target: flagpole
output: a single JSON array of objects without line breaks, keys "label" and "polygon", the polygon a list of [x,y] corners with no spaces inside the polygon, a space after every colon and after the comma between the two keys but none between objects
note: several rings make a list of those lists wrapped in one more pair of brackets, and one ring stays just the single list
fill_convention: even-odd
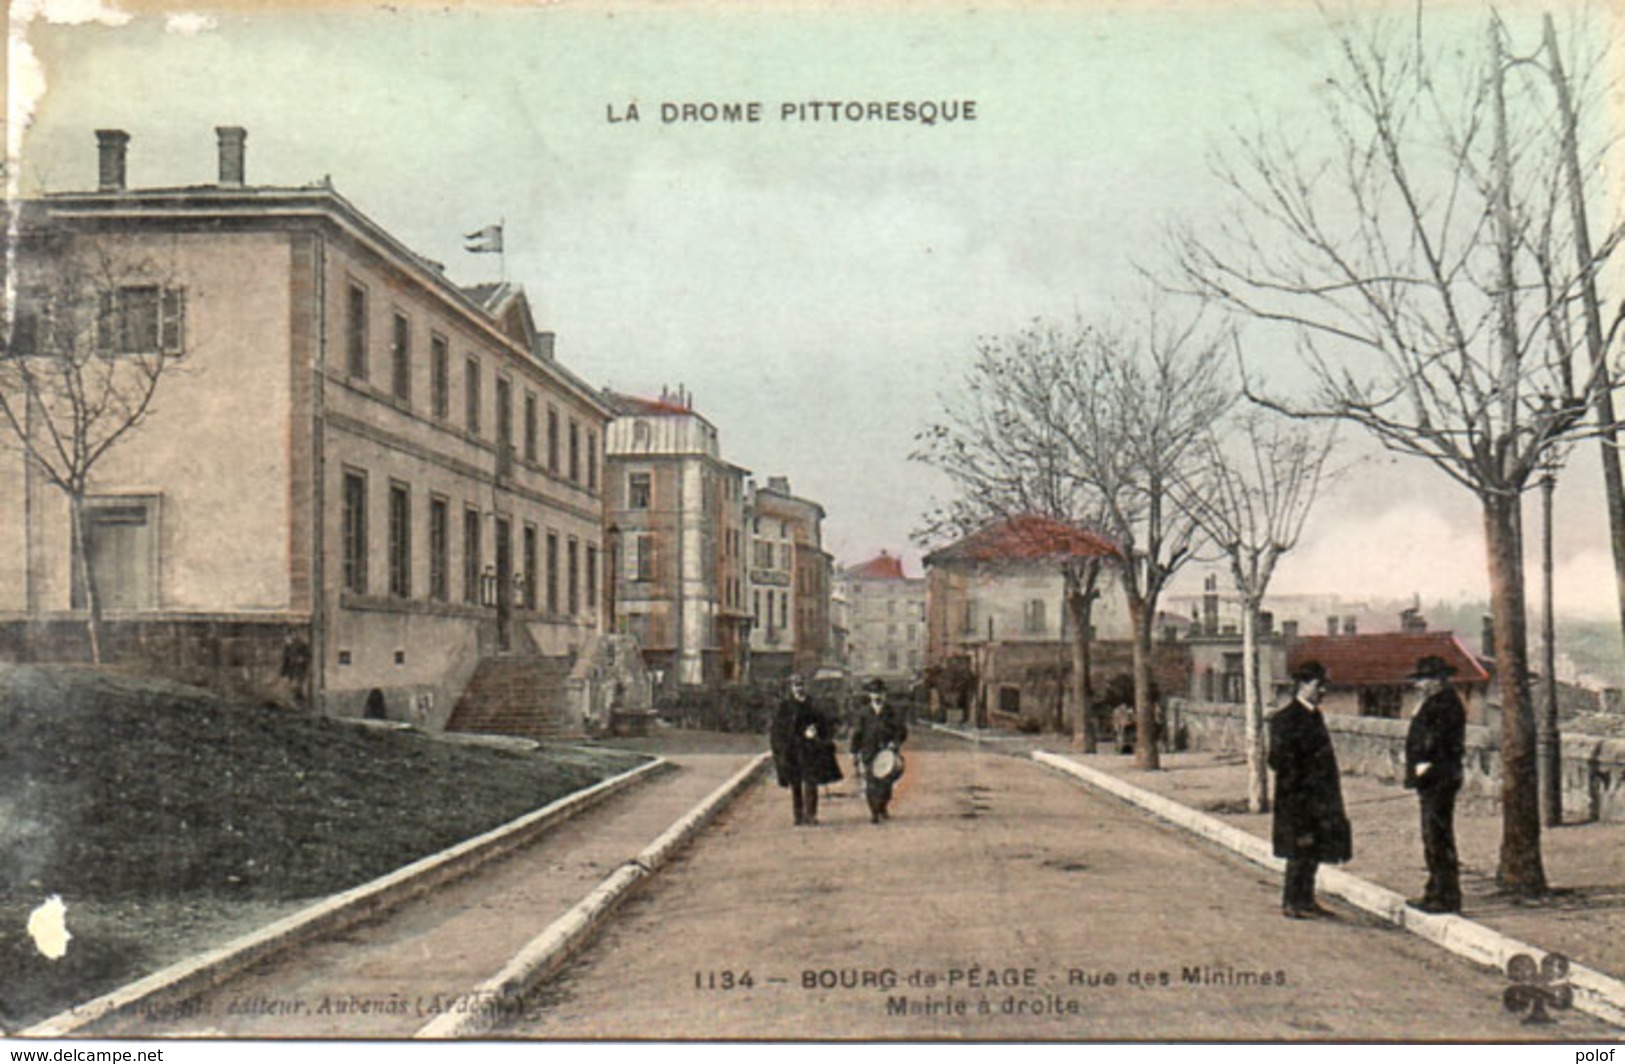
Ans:
[{"label": "flagpole", "polygon": [[499,265],[502,283],[505,284],[507,279],[506,268],[506,234],[505,215],[499,219]]}]

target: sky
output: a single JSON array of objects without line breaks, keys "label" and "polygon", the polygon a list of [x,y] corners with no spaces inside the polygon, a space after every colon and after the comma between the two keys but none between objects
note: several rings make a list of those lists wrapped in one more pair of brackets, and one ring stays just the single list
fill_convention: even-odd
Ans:
[{"label": "sky", "polygon": [[[1313,138],[1316,95],[1333,60],[1324,15],[1311,4],[930,3],[901,6],[820,3],[463,5],[267,3],[204,6],[103,0],[13,0],[8,134],[19,192],[95,187],[95,128],[127,130],[132,187],[212,183],[216,125],[246,126],[248,183],[297,186],[328,177],[351,202],[464,284],[506,276],[523,285],[565,364],[589,382],[647,396],[681,384],[720,431],[724,455],[762,479],[779,474],[827,509],[826,545],[843,565],[889,549],[918,569],[920,516],[952,489],[936,472],[909,460],[916,434],[939,417],[984,336],[1007,335],[1030,321],[1121,314],[1144,295],[1142,271],[1159,272],[1168,227],[1225,209],[1208,159],[1258,121],[1297,123]],[[1480,519],[1472,497],[1418,461],[1373,454],[1329,489],[1275,589],[1458,601],[1487,598]],[[1558,602],[1562,612],[1607,617],[1616,609],[1596,461],[1583,449],[1558,491]],[[826,121],[782,108],[826,101],[931,103],[954,121]],[[1428,31],[1479,47],[1482,13],[1464,2],[1429,5]],[[663,105],[759,104],[759,122],[664,121]],[[462,235],[499,220],[506,228],[505,258],[464,254]],[[1285,350],[1255,365],[1287,386],[1301,373]],[[1344,455],[1364,455],[1364,442],[1345,432]],[[1584,0],[1550,0],[1561,14]]]}]

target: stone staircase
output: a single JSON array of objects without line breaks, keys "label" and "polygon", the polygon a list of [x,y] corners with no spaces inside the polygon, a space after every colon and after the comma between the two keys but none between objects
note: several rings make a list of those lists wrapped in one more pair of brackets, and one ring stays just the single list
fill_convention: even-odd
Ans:
[{"label": "stone staircase", "polygon": [[542,740],[581,739],[585,734],[583,723],[570,712],[566,690],[573,663],[568,657],[553,658],[524,654],[488,656],[481,659],[446,723],[446,731],[518,736]]}]

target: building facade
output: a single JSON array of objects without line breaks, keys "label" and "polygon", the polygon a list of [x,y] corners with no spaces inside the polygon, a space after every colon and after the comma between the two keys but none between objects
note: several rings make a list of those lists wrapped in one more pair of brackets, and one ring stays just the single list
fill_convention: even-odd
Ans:
[{"label": "building facade", "polygon": [[788,478],[774,476],[764,485],[751,484],[747,517],[750,541],[748,580],[752,624],[750,631],[751,673],[756,680],[782,679],[794,671],[810,676],[821,666],[832,662],[830,610],[832,559],[822,546],[822,523],[826,514],[819,503],[792,494]]},{"label": "building facade", "polygon": [[716,427],[693,409],[691,398],[680,391],[649,399],[611,393],[606,398],[616,414],[608,429],[609,520],[616,558],[611,593],[615,629],[635,636],[659,688],[667,692],[739,682],[745,678],[749,643],[745,567],[745,470],[722,459]]},{"label": "building facade", "polygon": [[15,280],[38,358],[55,356],[67,293],[50,280],[65,262],[104,278],[96,343],[113,366],[163,351],[167,365],[145,417],[95,464],[87,489],[84,549],[74,547],[68,498],[49,483],[40,464],[0,450],[0,506],[22,518],[0,524],[0,649],[16,658],[82,657],[85,610],[78,567],[89,561],[107,620],[108,656],[186,680],[346,715],[382,716],[439,728],[483,658],[514,653],[569,658],[597,632],[604,535],[600,449],[610,414],[599,397],[558,363],[517,285],[462,289],[345,200],[328,182],[288,189],[246,185],[243,130],[220,128],[218,183],[183,188],[131,189],[125,184],[127,135],[101,130],[98,190],[51,194],[26,205]]},{"label": "building facade", "polygon": [[927,627],[926,578],[906,576],[901,558],[883,551],[878,556],[840,571],[836,585],[848,608],[849,667],[857,674],[879,678],[890,684],[906,686],[916,681],[924,670]]}]

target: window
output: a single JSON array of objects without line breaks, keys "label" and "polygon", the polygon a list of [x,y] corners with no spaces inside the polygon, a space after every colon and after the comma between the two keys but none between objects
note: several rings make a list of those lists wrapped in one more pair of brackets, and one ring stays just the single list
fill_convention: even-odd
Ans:
[{"label": "window", "polygon": [[779,623],[781,628],[788,628],[788,607],[789,595],[786,593],[781,593],[779,597],[780,611],[780,619]]},{"label": "window", "polygon": [[179,356],[184,350],[184,290],[153,285],[121,286],[102,293],[98,327],[99,350],[105,354],[157,355]]},{"label": "window", "polygon": [[433,416],[441,421],[449,418],[450,393],[449,374],[449,353],[447,341],[443,337],[433,336],[431,340],[431,399]]},{"label": "window", "polygon": [[524,399],[523,447],[525,461],[534,464],[538,459],[538,414],[537,395],[532,392],[527,392]]},{"label": "window", "polygon": [[367,559],[366,475],[357,471],[346,471],[343,475],[342,525],[343,549],[343,588],[360,595],[367,592]]},{"label": "window", "polygon": [[580,430],[577,422],[572,419],[569,424],[569,478],[572,483],[580,483]]},{"label": "window", "polygon": [[587,486],[590,491],[596,491],[598,487],[598,477],[599,461],[596,431],[588,431],[586,448],[587,466],[586,464]]},{"label": "window", "polygon": [[546,606],[548,614],[557,614],[559,610],[559,586],[558,575],[559,557],[557,532],[548,531],[546,538]]},{"label": "window", "polygon": [[[102,609],[149,609],[157,607],[157,497],[107,497],[86,499],[86,521],[84,553],[95,581],[98,601]],[[85,609],[82,561],[76,555],[70,600],[73,609]]]},{"label": "window", "polygon": [[449,539],[449,507],[446,498],[431,498],[429,513],[429,593],[431,598],[437,601],[445,601],[449,598],[448,577]]},{"label": "window", "polygon": [[481,558],[481,520],[479,510],[466,507],[464,517],[464,603],[480,604]]},{"label": "window", "polygon": [[637,534],[634,542],[636,547],[634,558],[634,580],[647,582],[655,580],[655,539],[653,534]]},{"label": "window", "polygon": [[973,636],[976,632],[976,616],[975,603],[971,601],[966,601],[963,606],[962,621],[962,632]]},{"label": "window", "polygon": [[598,577],[599,551],[597,545],[589,544],[586,548],[585,593],[587,608],[591,611],[596,611],[598,607]]},{"label": "window", "polygon": [[767,541],[757,541],[754,545],[754,564],[757,569],[771,569],[773,565],[773,545]]},{"label": "window", "polygon": [[481,431],[481,374],[479,360],[470,357],[465,364],[465,418],[466,430],[470,435],[479,436]]},{"label": "window", "polygon": [[762,624],[762,612],[761,593],[759,589],[753,592],[753,619],[755,627],[760,628]]},{"label": "window", "polygon": [[511,457],[512,441],[512,384],[508,379],[499,377],[496,381],[496,421],[497,443],[499,459],[507,459]]},{"label": "window", "polygon": [[522,547],[522,564],[524,568],[522,591],[522,605],[529,610],[535,610],[537,585],[536,576],[536,569],[538,558],[538,539],[536,526],[526,524],[523,530]]},{"label": "window", "polygon": [[391,482],[388,503],[388,534],[389,594],[396,597],[409,597],[411,592],[410,492],[406,485]]},{"label": "window", "polygon": [[559,416],[556,408],[549,406],[547,416],[547,467],[550,472],[557,473],[559,469],[560,443],[559,436]]},{"label": "window", "polygon": [[573,616],[580,612],[580,543],[575,537],[571,537],[567,544],[567,567],[566,572],[568,613]]},{"label": "window", "polygon": [[1024,611],[1024,631],[1029,634],[1043,634],[1047,631],[1046,604],[1041,598],[1026,601]]},{"label": "window", "polygon": [[628,474],[628,494],[627,505],[629,509],[650,509],[652,501],[652,490],[651,475],[646,472],[634,472]]},{"label": "window", "polygon": [[347,334],[347,368],[349,376],[363,381],[368,377],[367,336],[368,296],[365,287],[352,283],[349,288],[348,310],[346,326]]},{"label": "window", "polygon": [[411,399],[411,334],[410,323],[404,315],[396,313],[393,320],[393,333],[391,349],[392,381],[393,393],[396,398],[404,402]]}]

